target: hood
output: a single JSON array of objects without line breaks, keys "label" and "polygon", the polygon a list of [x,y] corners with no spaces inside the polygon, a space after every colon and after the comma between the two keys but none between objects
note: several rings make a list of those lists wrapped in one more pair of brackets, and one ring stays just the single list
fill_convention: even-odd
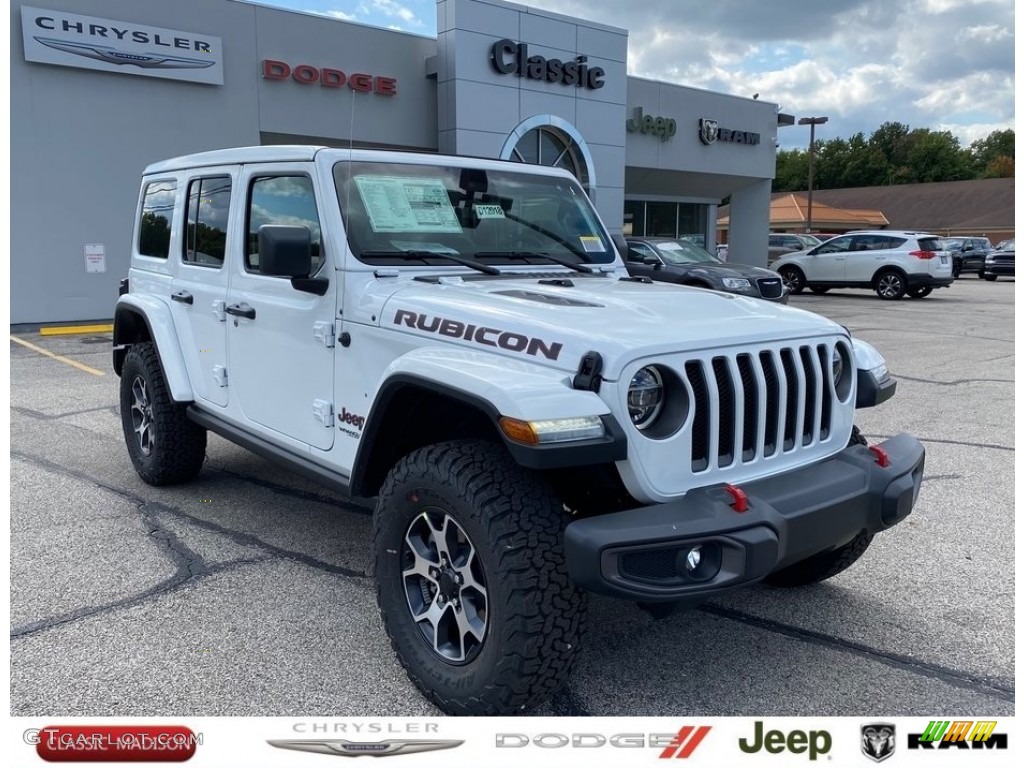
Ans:
[{"label": "hood", "polygon": [[702,276],[720,280],[727,277],[744,278],[752,280],[768,278],[778,280],[778,276],[768,269],[735,263],[722,264],[710,263],[695,263],[693,264],[667,264],[662,269],[694,276]]},{"label": "hood", "polygon": [[540,277],[535,273],[527,278],[475,278],[447,277],[395,282],[373,281],[368,285],[363,300],[383,305],[376,320],[380,327],[556,367],[568,372],[577,370],[582,356],[591,350],[601,353],[605,379],[614,380],[624,365],[642,357],[772,341],[844,334],[842,327],[819,315],[755,298],[660,283],[641,283],[613,276],[592,278],[584,275]]}]

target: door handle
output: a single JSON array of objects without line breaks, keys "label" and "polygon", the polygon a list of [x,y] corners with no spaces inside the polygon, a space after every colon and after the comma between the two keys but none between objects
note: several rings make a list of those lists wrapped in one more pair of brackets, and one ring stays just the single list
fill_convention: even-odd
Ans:
[{"label": "door handle", "polygon": [[228,314],[235,316],[251,319],[255,319],[256,315],[256,309],[244,303],[227,306],[224,311]]},{"label": "door handle", "polygon": [[191,305],[193,304],[193,296],[186,291],[182,290],[172,294],[171,295],[172,300],[175,301]]}]

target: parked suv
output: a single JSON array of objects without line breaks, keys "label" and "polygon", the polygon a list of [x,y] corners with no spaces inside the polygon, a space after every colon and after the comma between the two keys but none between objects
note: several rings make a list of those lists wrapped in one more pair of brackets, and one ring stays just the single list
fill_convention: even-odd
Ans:
[{"label": "parked suv", "polygon": [[815,247],[822,242],[818,237],[808,234],[769,234],[769,264],[786,254],[805,250]]},{"label": "parked suv", "polygon": [[822,294],[833,288],[871,288],[883,299],[892,300],[908,295],[912,298],[925,298],[937,287],[947,287],[953,282],[951,256],[943,249],[940,237],[922,233],[885,230],[854,232],[834,238],[810,250],[786,255],[769,267],[779,273],[790,293],[798,293],[806,287],[815,293]]},{"label": "parked suv", "polygon": [[922,444],[905,433],[869,448],[854,425],[855,410],[888,400],[897,387],[879,353],[827,318],[785,306],[630,276],[580,184],[563,170],[483,159],[293,146],[268,146],[207,152],[152,164],[143,175],[128,273],[115,309],[113,365],[120,381],[121,418],[128,454],[141,479],[156,486],[192,480],[203,468],[208,430],[341,492],[376,499],[372,540],[380,615],[394,650],[416,685],[446,713],[514,714],[539,703],[561,686],[581,648],[589,591],[640,602],[653,609],[695,603],[760,580],[791,587],[830,578],[858,560],[877,533],[904,520],[916,502],[925,464]]},{"label": "parked suv", "polygon": [[942,249],[949,251],[953,258],[952,273],[954,278],[958,277],[962,272],[974,272],[981,276],[984,270],[985,256],[994,249],[988,238],[980,237],[951,237],[942,239]]}]

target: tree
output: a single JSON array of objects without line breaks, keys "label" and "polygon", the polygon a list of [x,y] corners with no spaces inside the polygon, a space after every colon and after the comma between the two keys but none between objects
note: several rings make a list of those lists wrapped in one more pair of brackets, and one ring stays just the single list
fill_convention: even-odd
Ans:
[{"label": "tree", "polygon": [[1015,142],[1015,135],[1012,129],[994,131],[985,138],[977,140],[971,144],[970,150],[973,168],[980,178],[991,177],[1012,176],[1015,156],[1014,146]]},{"label": "tree", "polygon": [[915,129],[908,134],[907,139],[906,161],[909,169],[909,180],[913,182],[929,182],[967,179],[973,177],[970,154],[962,149],[957,138],[949,131],[938,132],[927,129]]}]

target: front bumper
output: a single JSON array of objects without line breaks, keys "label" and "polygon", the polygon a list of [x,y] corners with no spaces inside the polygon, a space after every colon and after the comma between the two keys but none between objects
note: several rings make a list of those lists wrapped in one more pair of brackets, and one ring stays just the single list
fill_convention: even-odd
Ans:
[{"label": "front bumper", "polygon": [[[917,499],[923,475],[925,453],[923,445],[908,434],[901,434],[879,445],[889,457],[889,466],[881,467],[868,447],[852,446],[823,462],[741,486],[750,501],[748,511],[739,514],[730,504],[732,499],[722,485],[696,489],[677,501],[575,521],[565,530],[565,547],[570,575],[579,587],[598,593],[649,602],[703,598],[761,580],[777,569],[846,543],[863,531],[872,534],[893,526],[909,515]],[[686,553],[701,544],[705,563],[691,574],[685,568]]]},{"label": "front bumper", "polygon": [[982,274],[989,274],[1001,276],[1015,276],[1015,265],[1012,263],[1001,263],[998,262],[990,264],[985,264],[983,268]]}]

